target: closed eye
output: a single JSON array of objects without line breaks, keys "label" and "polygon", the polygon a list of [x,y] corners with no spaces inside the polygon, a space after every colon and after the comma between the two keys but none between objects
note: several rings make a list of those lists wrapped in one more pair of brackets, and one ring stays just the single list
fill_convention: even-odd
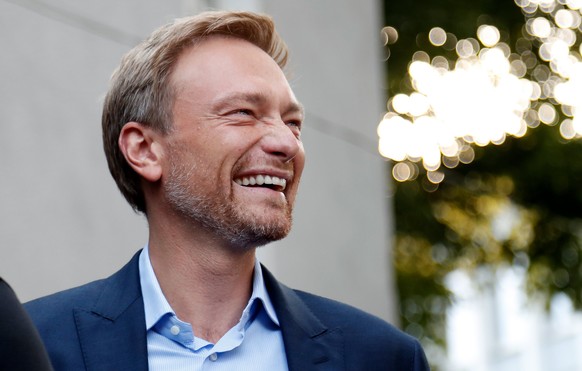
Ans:
[{"label": "closed eye", "polygon": [[252,110],[248,109],[239,109],[232,111],[231,114],[248,115],[253,115],[253,114]]},{"label": "closed eye", "polygon": [[299,130],[301,129],[302,123],[299,121],[288,121],[286,124],[291,127],[294,127],[298,129]]},{"label": "closed eye", "polygon": [[286,124],[294,134],[297,138],[299,138],[301,133],[302,123],[301,121],[296,120],[293,120],[286,122]]}]

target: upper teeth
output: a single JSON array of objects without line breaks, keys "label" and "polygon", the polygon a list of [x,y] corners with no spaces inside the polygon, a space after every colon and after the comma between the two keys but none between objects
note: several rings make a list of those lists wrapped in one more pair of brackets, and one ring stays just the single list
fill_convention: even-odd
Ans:
[{"label": "upper teeth", "polygon": [[286,179],[281,178],[273,176],[265,175],[258,175],[254,176],[249,176],[241,178],[235,179],[235,182],[240,185],[246,186],[251,185],[264,185],[262,184],[276,185],[281,186],[283,191],[286,186]]}]

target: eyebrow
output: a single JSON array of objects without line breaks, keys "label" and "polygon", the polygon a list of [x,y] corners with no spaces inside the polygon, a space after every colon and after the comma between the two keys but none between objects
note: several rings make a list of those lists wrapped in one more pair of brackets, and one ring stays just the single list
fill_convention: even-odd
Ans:
[{"label": "eyebrow", "polygon": [[[247,102],[253,104],[263,104],[267,102],[268,98],[266,94],[258,92],[244,93],[246,92],[239,92],[231,94],[218,98],[214,105],[213,105],[216,110],[221,110],[225,108],[230,105],[232,101],[236,101]],[[300,114],[303,119],[305,112],[304,107],[300,102],[294,101],[288,104],[283,113],[286,114],[292,113],[296,113]]]}]

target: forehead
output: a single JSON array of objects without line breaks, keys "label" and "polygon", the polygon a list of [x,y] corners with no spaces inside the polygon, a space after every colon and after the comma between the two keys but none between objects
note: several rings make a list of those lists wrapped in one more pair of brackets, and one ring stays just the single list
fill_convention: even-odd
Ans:
[{"label": "forehead", "polygon": [[200,40],[192,46],[185,49],[180,55],[174,66],[171,76],[171,82],[178,90],[203,89],[209,93],[213,91],[224,91],[245,85],[249,87],[253,84],[263,84],[275,90],[286,90],[293,95],[285,75],[277,63],[265,52],[257,46],[245,40],[224,36],[212,36]]}]

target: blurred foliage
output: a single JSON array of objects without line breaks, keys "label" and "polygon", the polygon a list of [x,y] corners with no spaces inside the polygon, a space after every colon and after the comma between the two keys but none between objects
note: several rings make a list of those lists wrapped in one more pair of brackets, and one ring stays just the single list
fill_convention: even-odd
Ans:
[{"label": "blurred foliage", "polygon": [[[438,187],[427,182],[426,177],[418,176],[416,180],[395,184],[396,241],[394,255],[400,299],[402,327],[425,343],[445,347],[445,309],[454,300],[444,283],[447,274],[460,268],[472,272],[481,267],[494,268],[502,264],[518,266],[526,270],[529,293],[542,294],[547,303],[556,292],[563,292],[569,296],[577,309],[582,309],[582,266],[581,262],[582,206],[582,143],[578,140],[567,141],[561,138],[557,127],[542,124],[519,139],[509,137],[503,144],[474,148],[476,156],[472,163],[451,169],[444,168],[445,180]],[[439,2],[421,1],[385,1],[385,25],[394,27],[399,33],[398,42],[387,46],[387,62],[389,95],[411,91],[406,69],[416,51],[423,50],[432,56],[444,54],[428,42],[428,33],[432,27],[440,27],[460,38],[474,37],[479,24],[490,24],[502,31],[502,39],[512,47],[522,35],[525,18],[513,1],[477,0],[469,2],[448,0]]]}]

